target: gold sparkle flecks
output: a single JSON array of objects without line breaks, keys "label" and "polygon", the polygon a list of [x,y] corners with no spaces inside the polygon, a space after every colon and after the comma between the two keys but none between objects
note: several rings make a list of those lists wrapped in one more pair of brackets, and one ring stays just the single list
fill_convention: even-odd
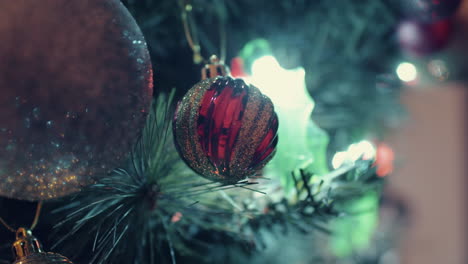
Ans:
[{"label": "gold sparkle flecks", "polygon": [[196,130],[198,117],[199,103],[202,99],[206,91],[217,78],[212,79],[208,79],[198,83],[188,91],[180,103],[178,117],[175,126],[175,132],[178,143],[179,141],[181,154],[184,160],[186,160],[190,167],[200,174],[214,176],[212,172],[214,168],[204,153],[199,143]]},{"label": "gold sparkle flecks", "polygon": [[[79,159],[74,158],[68,159],[62,157],[63,160],[51,163],[61,163],[66,166],[51,166],[49,162],[44,161],[37,163],[32,162],[27,166],[13,174],[8,174],[5,181],[1,183],[3,189],[9,189],[12,196],[26,198],[24,199],[44,200],[66,195],[71,192],[79,191],[85,180],[84,178],[72,172],[73,171],[82,175],[90,173],[89,168],[80,163]],[[85,181],[91,183],[89,179]]]},{"label": "gold sparkle flecks", "polygon": [[[243,120],[242,118],[243,125],[240,131],[239,138],[239,142],[243,142],[236,145],[233,151],[234,155],[230,165],[235,175],[242,179],[248,176],[255,174],[256,170],[251,170],[254,168],[249,168],[252,162],[255,151],[265,136],[269,129],[270,122],[272,117],[275,113],[274,112],[273,105],[270,99],[262,94],[256,87],[250,85],[250,95],[244,115]],[[258,165],[257,168],[261,168]]]}]

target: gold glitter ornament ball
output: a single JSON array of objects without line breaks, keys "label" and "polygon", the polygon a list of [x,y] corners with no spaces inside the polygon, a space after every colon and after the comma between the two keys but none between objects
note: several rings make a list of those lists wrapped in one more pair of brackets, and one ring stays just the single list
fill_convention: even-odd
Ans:
[{"label": "gold glitter ornament ball", "polygon": [[12,1],[0,1],[0,97],[0,195],[23,200],[44,200],[63,196],[78,191],[121,164],[126,157],[144,124],[152,95],[152,73],[149,55],[142,33],[129,13],[119,0],[16,0]]},{"label": "gold glitter ornament ball", "polygon": [[173,122],[173,130],[176,147],[183,160],[196,172],[209,179],[222,182],[228,184],[232,184],[256,174],[274,155],[278,139],[277,133],[278,125],[278,119],[271,100],[260,92],[258,88],[247,84],[242,80],[229,77],[217,77],[201,81],[189,90],[179,104]]}]

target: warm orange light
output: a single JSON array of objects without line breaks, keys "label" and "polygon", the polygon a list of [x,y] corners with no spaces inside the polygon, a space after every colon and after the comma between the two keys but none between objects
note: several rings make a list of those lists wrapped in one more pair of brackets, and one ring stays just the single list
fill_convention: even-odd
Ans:
[{"label": "warm orange light", "polygon": [[393,172],[394,166],[394,152],[392,148],[388,145],[385,143],[379,143],[377,147],[376,154],[376,160],[374,164],[374,165],[378,167],[376,172],[379,177],[384,177],[388,175]]}]

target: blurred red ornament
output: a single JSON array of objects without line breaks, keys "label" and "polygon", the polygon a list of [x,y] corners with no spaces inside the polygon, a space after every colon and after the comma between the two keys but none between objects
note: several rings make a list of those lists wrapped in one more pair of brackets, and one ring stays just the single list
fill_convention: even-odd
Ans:
[{"label": "blurred red ornament", "polygon": [[243,58],[237,57],[236,57],[231,60],[230,71],[231,69],[231,75],[235,78],[240,78],[247,77],[248,75],[245,71]]},{"label": "blurred red ornament", "polygon": [[461,0],[400,0],[403,8],[403,12],[407,15],[409,19],[413,19],[422,22],[427,23],[431,23],[446,19],[452,17],[456,12],[460,6]]},{"label": "blurred red ornament", "polygon": [[410,55],[417,56],[424,56],[440,50],[448,44],[451,36],[453,26],[450,20],[443,20],[445,21],[440,21],[433,24],[425,24],[413,21],[406,21],[400,24],[398,31],[398,38],[401,48]]},{"label": "blurred red ornament", "polygon": [[388,145],[385,143],[380,143],[377,145],[376,156],[376,160],[374,164],[377,168],[376,173],[379,177],[383,177],[393,172],[394,166],[394,152],[392,148]]},{"label": "blurred red ornament", "polygon": [[217,77],[201,81],[189,90],[178,106],[174,119],[173,128],[175,142],[180,155],[193,170],[209,179],[231,184],[253,175],[259,170],[273,157],[278,140],[277,134],[278,124],[278,119],[271,100],[260,92],[256,87],[245,84],[243,80],[226,77]]}]

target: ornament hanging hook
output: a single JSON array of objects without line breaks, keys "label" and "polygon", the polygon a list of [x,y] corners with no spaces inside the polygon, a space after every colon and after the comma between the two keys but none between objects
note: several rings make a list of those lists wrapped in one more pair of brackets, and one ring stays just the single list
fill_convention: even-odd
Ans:
[{"label": "ornament hanging hook", "polygon": [[43,202],[41,201],[39,201],[37,205],[36,212],[32,223],[30,229],[31,231],[34,230],[37,225],[39,221],[40,215],[42,208]]},{"label": "ornament hanging hook", "polygon": [[204,59],[201,54],[201,51],[199,43],[196,32],[197,32],[196,28],[194,23],[191,23],[192,18],[191,17],[192,6],[189,1],[179,0],[178,2],[181,9],[181,16],[184,29],[184,34],[189,46],[192,50],[193,54],[193,60],[195,64],[199,64],[204,61]]},{"label": "ornament hanging hook", "polygon": [[[182,22],[184,30],[185,37],[187,41],[189,46],[192,50],[193,54],[193,62],[196,64],[200,64],[203,62],[207,63],[203,56],[201,54],[201,49],[200,42],[198,36],[198,31],[195,23],[194,23],[192,15],[193,7],[190,0],[179,0],[178,2],[181,10],[181,14]],[[219,31],[220,57],[219,62],[224,63],[226,56],[226,38],[225,21],[222,17],[222,12],[218,9]],[[210,59],[211,62],[211,56]]]},{"label": "ornament hanging hook", "polygon": [[16,232],[16,230],[6,223],[6,222],[1,216],[0,218],[0,222],[5,228],[14,233]]}]

